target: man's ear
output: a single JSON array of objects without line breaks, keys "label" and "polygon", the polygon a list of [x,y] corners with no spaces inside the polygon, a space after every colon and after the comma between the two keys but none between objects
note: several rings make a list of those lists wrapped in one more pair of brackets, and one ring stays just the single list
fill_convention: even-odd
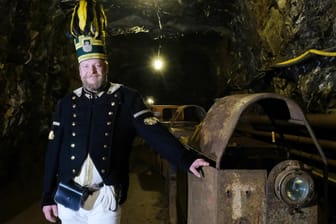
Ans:
[{"label": "man's ear", "polygon": [[106,74],[108,74],[109,66],[107,61],[105,61],[105,66]]}]

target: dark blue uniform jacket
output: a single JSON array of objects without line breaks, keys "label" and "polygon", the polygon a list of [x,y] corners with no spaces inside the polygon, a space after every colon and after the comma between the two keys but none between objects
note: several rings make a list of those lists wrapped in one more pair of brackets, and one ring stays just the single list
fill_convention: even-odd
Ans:
[{"label": "dark blue uniform jacket", "polygon": [[82,88],[77,89],[71,94],[66,96],[58,102],[57,108],[55,113],[52,128],[49,134],[49,143],[46,155],[45,166],[44,187],[42,201],[42,205],[46,205],[55,204],[53,198],[58,182],[70,180],[79,174],[83,163],[89,153],[105,184],[117,186],[122,189],[121,203],[126,200],[129,178],[129,158],[133,140],[138,133],[151,147],[157,151],[172,164],[182,169],[187,170],[195,159],[195,156],[185,149],[179,141],[163,126],[158,122],[149,109],[145,106],[141,97],[136,91],[121,85],[111,83],[108,88],[95,99],[91,99],[85,93]]}]

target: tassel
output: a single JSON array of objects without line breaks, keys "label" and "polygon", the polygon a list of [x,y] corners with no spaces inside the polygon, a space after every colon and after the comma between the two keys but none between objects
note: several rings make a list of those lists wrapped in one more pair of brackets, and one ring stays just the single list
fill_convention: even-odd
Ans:
[{"label": "tassel", "polygon": [[73,10],[73,11],[70,23],[70,29],[69,29],[72,36],[74,37],[78,37],[80,34],[80,30],[78,24],[78,16],[77,18],[76,13],[78,9],[79,5],[76,5]]},{"label": "tassel", "polygon": [[105,36],[105,35],[107,24],[107,19],[102,5],[99,5],[99,10],[97,10],[99,13],[99,17],[98,15],[99,21],[99,30],[101,30],[101,34],[102,34],[104,38]]}]

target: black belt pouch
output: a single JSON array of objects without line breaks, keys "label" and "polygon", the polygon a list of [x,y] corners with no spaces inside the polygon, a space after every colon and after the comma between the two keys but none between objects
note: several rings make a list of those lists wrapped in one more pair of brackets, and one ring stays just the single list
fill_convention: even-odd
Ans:
[{"label": "black belt pouch", "polygon": [[55,202],[64,206],[65,207],[75,211],[78,211],[79,209],[83,204],[87,198],[89,194],[88,189],[81,186],[73,181],[71,181],[64,183],[65,182],[60,182],[57,188],[54,198]]}]

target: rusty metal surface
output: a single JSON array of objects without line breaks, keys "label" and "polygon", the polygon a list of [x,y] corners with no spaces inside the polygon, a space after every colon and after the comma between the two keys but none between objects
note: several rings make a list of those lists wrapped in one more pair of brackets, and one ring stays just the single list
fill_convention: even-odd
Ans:
[{"label": "rusty metal surface", "polygon": [[219,216],[220,218],[218,223],[227,223],[238,224],[242,223],[247,224],[260,224],[265,223],[266,199],[265,185],[267,173],[266,170],[226,170],[221,172],[222,174],[220,188],[221,192],[220,197],[221,205],[220,203]]},{"label": "rusty metal surface", "polygon": [[286,223],[291,224],[317,224],[318,222],[318,209],[317,205],[301,209],[300,212],[295,213],[291,213],[291,211],[287,207],[283,205],[279,205],[279,202],[275,201],[271,201],[269,202],[268,203],[268,208],[267,221],[266,223],[278,224],[282,224]]},{"label": "rusty metal surface", "polygon": [[200,106],[190,104],[192,105],[183,105],[178,107],[170,120],[167,124],[168,127],[170,132],[178,139],[184,144],[187,144],[189,138],[194,132],[196,128],[206,115],[206,112],[204,108]]},{"label": "rusty metal surface", "polygon": [[189,184],[188,193],[188,224],[198,224],[202,223],[213,224],[217,223],[217,215],[219,200],[218,184],[219,178],[217,169],[210,167],[203,168],[204,174],[204,178],[197,178],[188,174],[188,186]]},{"label": "rusty metal surface", "polygon": [[199,121],[203,120],[206,114],[206,112],[204,108],[198,105],[190,104],[188,105],[184,105],[180,106],[177,108],[175,113],[171,120],[171,122],[180,121],[185,120],[185,118],[184,114],[186,110],[193,110],[198,117]]},{"label": "rusty metal surface", "polygon": [[258,93],[254,94],[240,94],[228,96],[220,99],[211,107],[202,123],[202,127],[200,131],[200,148],[203,154],[204,154],[209,158],[216,161],[216,167],[219,168],[221,159],[225,151],[227,145],[242,113],[251,105],[265,99],[272,100],[272,99],[284,102],[288,109],[289,116],[288,118],[288,122],[306,126],[323,160],[326,162],[324,155],[318,144],[314,135],[300,107],[292,100],[283,96],[273,93]]},{"label": "rusty metal surface", "polygon": [[193,187],[189,188],[188,197],[188,224],[197,224],[201,223],[214,224],[239,224],[262,224],[266,223],[266,176],[267,174],[265,170],[218,170],[211,167],[204,169],[205,177],[202,179],[196,178],[189,174],[189,184]]},{"label": "rusty metal surface", "polygon": [[197,224],[201,223],[212,224],[277,224],[289,223],[302,224],[314,224],[318,223],[318,205],[312,205],[298,209],[294,209],[289,207],[283,202],[277,198],[274,188],[274,182],[276,177],[283,167],[277,165],[267,178],[267,170],[220,170],[210,167],[204,168],[204,178],[201,179],[189,174],[188,179],[189,184],[188,195],[188,224]]},{"label": "rusty metal surface", "polygon": [[[268,177],[267,170],[245,169],[221,169],[220,164],[230,139],[233,135],[234,131],[243,112],[253,104],[257,103],[272,120],[291,123],[306,128],[322,159],[326,159],[300,107],[292,100],[274,93],[260,93],[256,94],[245,94],[228,96],[220,99],[211,107],[201,125],[195,132],[193,137],[196,143],[198,144],[202,154],[216,162],[215,168],[211,167],[204,168],[204,173],[205,177],[201,179],[188,175],[188,224],[196,224],[200,223],[215,224],[241,224],[296,223],[318,223],[318,206],[309,204],[309,206],[301,208],[292,208],[281,200],[286,200],[286,198],[277,198],[274,179],[279,173],[281,166],[277,165]],[[326,171],[323,176],[327,177]]]}]

